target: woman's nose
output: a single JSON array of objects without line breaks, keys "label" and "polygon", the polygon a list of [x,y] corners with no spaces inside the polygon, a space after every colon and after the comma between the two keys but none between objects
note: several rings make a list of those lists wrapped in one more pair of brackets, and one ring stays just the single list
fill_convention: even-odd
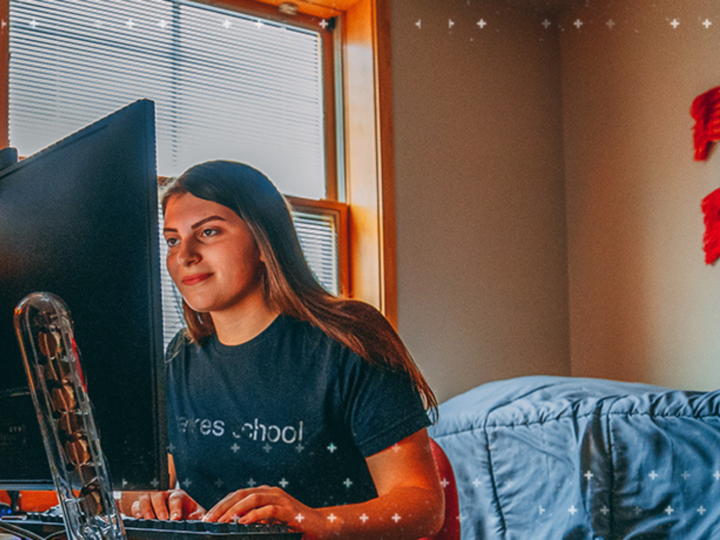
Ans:
[{"label": "woman's nose", "polygon": [[192,240],[187,240],[181,243],[177,255],[178,263],[183,266],[188,266],[196,263],[200,261],[201,257],[196,245]]}]

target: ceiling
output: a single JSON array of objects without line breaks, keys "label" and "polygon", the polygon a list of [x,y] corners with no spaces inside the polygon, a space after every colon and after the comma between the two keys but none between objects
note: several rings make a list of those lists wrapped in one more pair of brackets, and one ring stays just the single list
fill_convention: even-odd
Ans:
[{"label": "ceiling", "polygon": [[508,3],[527,7],[542,12],[559,12],[575,8],[581,4],[589,2],[589,0],[510,0],[506,0]]}]

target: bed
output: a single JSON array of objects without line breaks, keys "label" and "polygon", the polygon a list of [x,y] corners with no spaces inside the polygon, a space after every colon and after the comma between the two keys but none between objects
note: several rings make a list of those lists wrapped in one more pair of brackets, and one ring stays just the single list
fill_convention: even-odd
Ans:
[{"label": "bed", "polygon": [[440,419],[429,432],[444,450],[453,467],[457,483],[462,539],[553,539],[720,539],[720,392],[686,392],[654,386],[595,379],[535,376],[487,383],[440,405]]}]

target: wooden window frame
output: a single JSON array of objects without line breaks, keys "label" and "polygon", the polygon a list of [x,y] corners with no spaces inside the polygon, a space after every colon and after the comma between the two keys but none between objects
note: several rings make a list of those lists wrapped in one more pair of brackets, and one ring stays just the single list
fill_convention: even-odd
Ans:
[{"label": "wooden window frame", "polygon": [[349,248],[348,205],[337,201],[309,199],[291,196],[285,196],[293,210],[310,213],[319,213],[332,216],[336,227],[338,242],[337,250],[338,256],[338,267],[339,271],[338,280],[341,295],[349,295],[350,280],[349,279]]},{"label": "wooden window frame", "polygon": [[[350,296],[364,300],[378,307],[393,324],[397,326],[397,294],[395,209],[390,40],[390,0],[294,0],[299,12],[307,16],[327,20],[335,18],[340,22],[343,90],[342,94],[343,124],[340,147],[332,137],[327,137],[328,155],[335,159],[338,147],[342,149],[342,160],[327,170],[336,170],[342,165],[345,182],[336,193],[329,193],[329,198],[336,199],[343,192],[347,210],[348,241],[345,248],[348,259],[347,290]],[[9,0],[0,0],[0,143],[7,148],[9,137],[8,115],[9,97]],[[256,0],[251,3],[266,16],[282,18],[276,9],[284,0]],[[225,0],[221,2],[207,2],[219,7],[238,8],[247,7],[251,0]],[[336,201],[321,201],[313,204],[327,204],[328,210],[340,203]],[[333,102],[327,110],[333,111],[337,105]],[[265,5],[258,8],[256,2]]]}]

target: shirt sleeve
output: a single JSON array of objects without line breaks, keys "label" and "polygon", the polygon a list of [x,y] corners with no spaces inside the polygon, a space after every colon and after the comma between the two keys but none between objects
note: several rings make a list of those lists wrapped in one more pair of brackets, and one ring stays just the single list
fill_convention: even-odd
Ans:
[{"label": "shirt sleeve", "polygon": [[350,352],[345,379],[346,420],[349,424],[354,442],[364,457],[368,457],[397,443],[403,439],[430,425],[430,420],[424,408],[422,400],[408,375],[394,372],[386,367],[368,362]]}]

